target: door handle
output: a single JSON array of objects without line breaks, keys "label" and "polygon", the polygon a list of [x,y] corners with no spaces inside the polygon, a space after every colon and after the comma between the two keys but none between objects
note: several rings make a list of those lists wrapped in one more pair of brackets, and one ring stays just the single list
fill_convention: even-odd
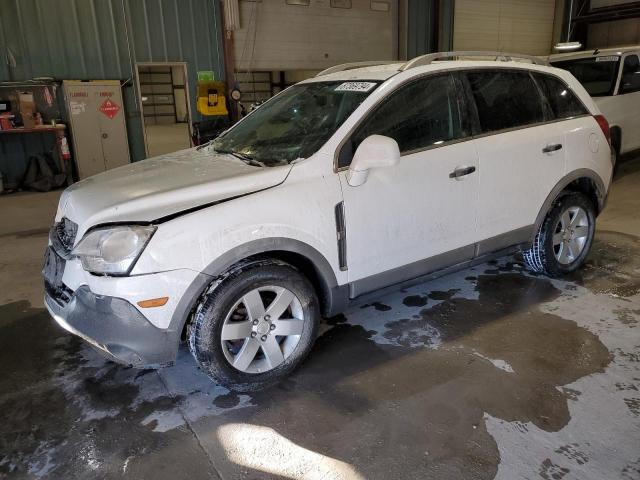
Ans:
[{"label": "door handle", "polygon": [[558,144],[560,143],[556,144],[552,144],[548,145],[542,149],[542,152],[545,153],[551,153],[559,150],[562,149],[562,144]]},{"label": "door handle", "polygon": [[477,167],[473,166],[469,166],[471,167],[459,167],[449,174],[449,178],[455,179],[459,179],[459,178],[470,174],[475,172]]}]

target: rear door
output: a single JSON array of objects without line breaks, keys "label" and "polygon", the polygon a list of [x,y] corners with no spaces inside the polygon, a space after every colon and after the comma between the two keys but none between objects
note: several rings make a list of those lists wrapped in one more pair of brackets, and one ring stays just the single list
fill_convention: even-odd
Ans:
[{"label": "rear door", "polygon": [[477,111],[477,134],[475,142],[479,158],[480,187],[478,209],[478,232],[479,240],[478,255],[527,241],[531,236],[534,223],[541,207],[551,190],[564,175],[565,167],[564,133],[562,125],[551,121],[552,114],[529,70],[503,69],[484,69],[466,72],[465,76]]}]

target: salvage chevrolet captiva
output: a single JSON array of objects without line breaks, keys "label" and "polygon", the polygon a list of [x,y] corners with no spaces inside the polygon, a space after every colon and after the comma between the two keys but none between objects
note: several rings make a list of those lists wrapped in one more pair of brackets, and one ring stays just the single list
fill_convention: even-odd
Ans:
[{"label": "salvage chevrolet captiva", "polygon": [[117,168],[79,182],[62,193],[44,264],[45,304],[57,323],[115,361],[137,367],[159,367],[174,362],[181,342],[185,341],[199,366],[217,382],[241,392],[266,387],[290,373],[312,349],[321,316],[331,316],[389,286],[402,286],[520,250],[530,269],[554,277],[579,269],[593,242],[596,218],[604,207],[613,169],[608,123],[583,87],[571,74],[534,57],[486,52],[452,52],[422,56],[407,62],[365,62],[332,67],[279,93],[209,144]]}]

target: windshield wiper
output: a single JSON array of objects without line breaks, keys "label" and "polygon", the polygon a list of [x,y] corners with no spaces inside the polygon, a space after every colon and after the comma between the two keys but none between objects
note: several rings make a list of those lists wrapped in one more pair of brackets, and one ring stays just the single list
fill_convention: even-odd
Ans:
[{"label": "windshield wiper", "polygon": [[263,163],[254,159],[254,158],[236,151],[230,150],[215,149],[215,153],[228,154],[232,155],[247,164],[254,166],[263,167],[267,166]]},{"label": "windshield wiper", "polygon": [[231,154],[232,155],[241,160],[249,165],[261,167],[265,167],[267,166],[263,163],[250,157],[240,153],[236,152],[230,152]]},{"label": "windshield wiper", "polygon": [[211,140],[207,142],[196,147],[196,150],[199,151],[209,146],[213,143],[214,140]]}]

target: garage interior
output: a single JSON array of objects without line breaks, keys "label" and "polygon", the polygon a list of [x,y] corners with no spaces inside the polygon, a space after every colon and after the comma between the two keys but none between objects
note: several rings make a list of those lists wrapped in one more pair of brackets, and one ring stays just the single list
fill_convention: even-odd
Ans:
[{"label": "garage interior", "polygon": [[190,116],[186,83],[186,65],[182,63],[177,64],[165,63],[163,64],[139,64],[137,68],[144,125],[148,156],[154,157],[191,147]]},{"label": "garage interior", "polygon": [[360,479],[640,479],[640,152],[619,157],[606,209],[598,218],[596,237],[585,267],[559,280],[528,272],[520,256],[509,256],[390,293],[324,321],[311,355],[288,379],[262,392],[238,393],[215,384],[196,365],[186,345],[181,345],[176,364],[157,370],[139,370],[114,364],[56,325],[43,305],[42,258],[63,189],[102,171],[203,144],[284,89],[336,64],[373,60],[406,60],[429,52],[477,50],[514,52],[546,57],[561,43],[578,42],[584,50],[640,45],[640,1],[626,0],[215,0],[0,0],[0,412],[0,478],[51,479],[81,478]]}]

